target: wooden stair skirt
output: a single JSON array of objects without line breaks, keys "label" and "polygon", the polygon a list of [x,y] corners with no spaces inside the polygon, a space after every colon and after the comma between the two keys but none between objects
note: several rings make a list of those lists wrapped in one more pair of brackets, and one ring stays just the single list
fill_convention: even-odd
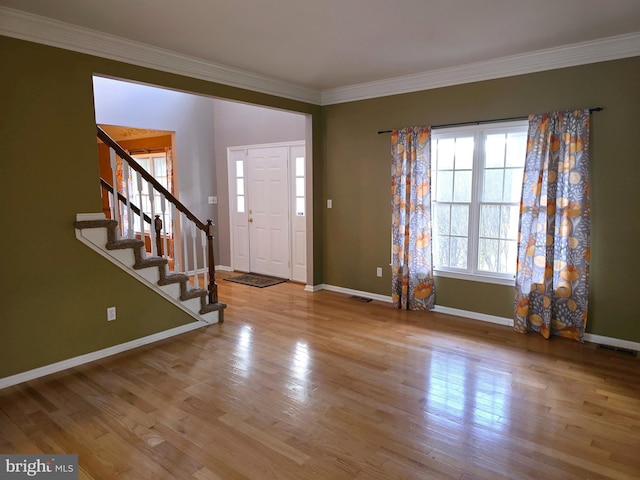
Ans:
[{"label": "wooden stair skirt", "polygon": [[108,219],[93,219],[75,221],[76,234],[77,238],[134,276],[188,313],[196,319],[210,324],[214,323],[223,322],[223,315],[226,304],[220,302],[212,304],[207,303],[208,291],[200,288],[190,288],[188,275],[180,273],[169,273],[167,269],[168,259],[160,257],[148,257],[142,240],[132,239],[118,239],[116,232],[118,225],[117,221]]}]

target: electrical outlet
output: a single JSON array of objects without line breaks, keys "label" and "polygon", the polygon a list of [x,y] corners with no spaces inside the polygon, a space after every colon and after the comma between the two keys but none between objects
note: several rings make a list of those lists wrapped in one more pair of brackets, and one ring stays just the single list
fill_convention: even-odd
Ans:
[{"label": "electrical outlet", "polygon": [[382,269],[381,267],[377,267],[376,270],[377,277],[382,277],[383,275]]},{"label": "electrical outlet", "polygon": [[112,307],[108,307],[107,310],[107,319],[108,321],[112,321],[116,319],[116,307],[114,306]]}]

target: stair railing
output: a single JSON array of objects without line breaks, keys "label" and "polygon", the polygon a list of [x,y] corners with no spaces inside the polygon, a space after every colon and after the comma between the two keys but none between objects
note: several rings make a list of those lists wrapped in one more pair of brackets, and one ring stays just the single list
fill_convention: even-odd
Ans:
[{"label": "stair railing", "polygon": [[[210,304],[218,303],[217,285],[215,279],[215,266],[213,242],[215,227],[210,219],[205,223],[200,220],[148,172],[125,150],[102,129],[97,125],[97,136],[109,149],[109,155],[112,174],[112,184],[101,178],[101,191],[108,195],[111,218],[119,222],[119,235],[134,238],[139,234],[142,241],[146,243],[147,223],[151,255],[167,258],[175,273],[185,273],[193,277],[193,287],[206,289],[208,293],[208,300]],[[122,178],[118,181],[117,156],[122,160]],[[134,225],[136,215],[139,220],[139,231]],[[149,208],[151,215],[144,213],[146,204]]]}]

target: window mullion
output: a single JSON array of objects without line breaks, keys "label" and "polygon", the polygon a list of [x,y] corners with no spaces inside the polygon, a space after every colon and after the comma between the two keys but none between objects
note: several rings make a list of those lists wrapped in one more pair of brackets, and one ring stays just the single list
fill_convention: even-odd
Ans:
[{"label": "window mullion", "polygon": [[472,174],[472,201],[470,205],[469,224],[468,267],[469,265],[469,272],[473,274],[477,273],[479,233],[480,203],[481,199],[482,174],[484,165],[484,143],[483,132],[476,131],[474,137],[473,171]]}]

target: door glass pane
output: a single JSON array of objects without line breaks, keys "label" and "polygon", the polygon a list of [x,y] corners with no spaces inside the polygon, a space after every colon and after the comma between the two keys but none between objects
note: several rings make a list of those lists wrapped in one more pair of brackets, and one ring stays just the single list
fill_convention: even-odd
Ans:
[{"label": "door glass pane", "polygon": [[455,139],[455,169],[471,170],[473,162],[474,138],[472,137],[460,137]]},{"label": "door glass pane", "polygon": [[469,205],[451,205],[451,234],[459,236],[468,236],[468,223],[469,219],[468,217],[469,209]]},{"label": "door glass pane", "polygon": [[244,213],[245,211],[245,197],[240,195],[241,196],[237,196],[237,212],[240,213]]},{"label": "door glass pane", "polygon": [[243,177],[243,161],[239,160],[241,161],[236,161],[236,177]]},{"label": "door glass pane", "polygon": [[482,200],[486,202],[501,202],[503,194],[503,178],[504,170],[500,169],[489,169],[484,171],[484,180],[483,185]]},{"label": "door glass pane", "polygon": [[296,196],[300,197],[304,197],[305,193],[305,183],[304,178],[296,178]]},{"label": "door glass pane", "polygon": [[300,216],[304,216],[305,212],[305,199],[303,198],[296,198],[296,215]]},{"label": "door glass pane", "polygon": [[304,176],[304,166],[305,168],[304,161],[304,157],[296,157],[295,162],[295,175],[296,177],[300,177]]},{"label": "door glass pane", "polygon": [[236,182],[237,182],[237,189],[236,194],[239,195],[244,195],[244,181],[242,178],[238,178]]}]

